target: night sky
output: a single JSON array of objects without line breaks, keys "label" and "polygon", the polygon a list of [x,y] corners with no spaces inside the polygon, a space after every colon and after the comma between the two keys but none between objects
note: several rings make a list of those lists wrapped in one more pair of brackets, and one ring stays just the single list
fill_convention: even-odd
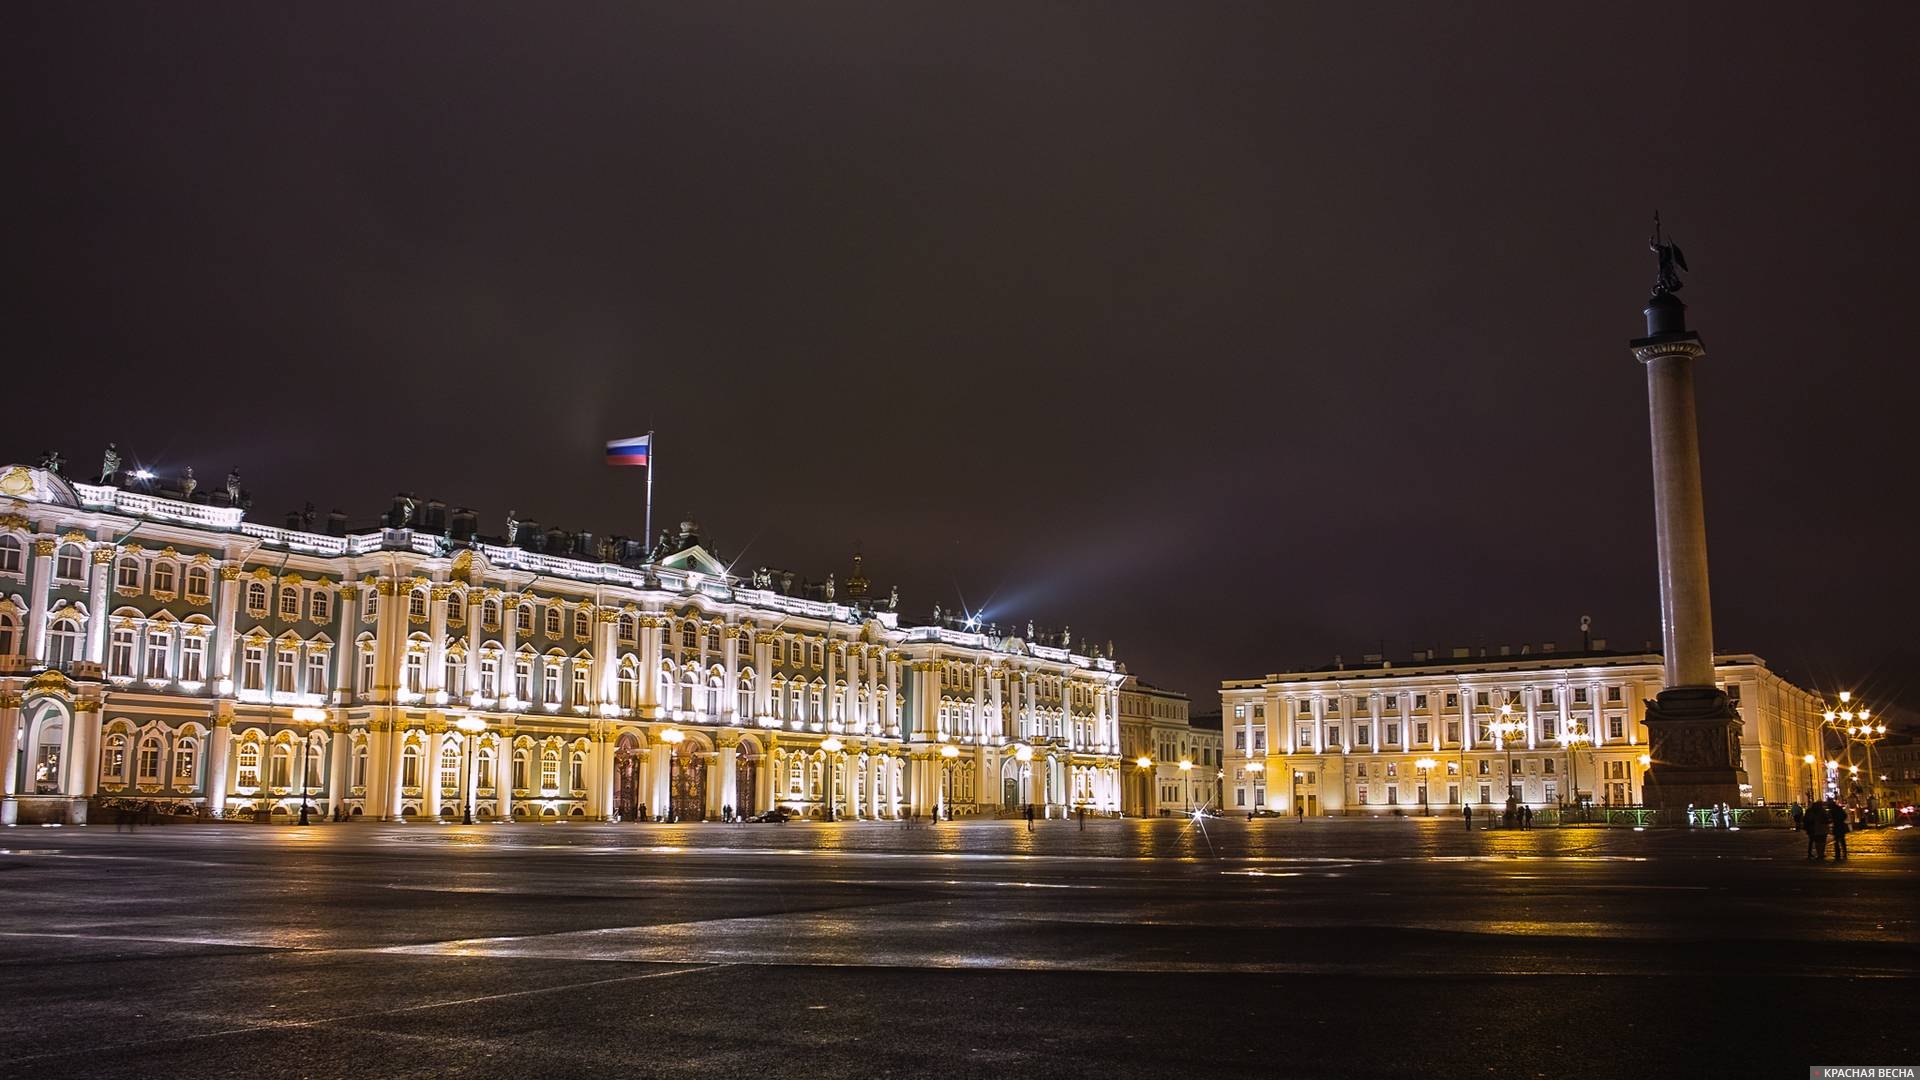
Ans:
[{"label": "night sky", "polygon": [[1914,5],[1018,4],[52,4],[11,6],[0,51],[7,214],[3,460],[58,446],[84,475],[108,440],[166,475],[190,463],[209,488],[237,463],[267,524],[307,501],[369,523],[400,490],[474,507],[497,533],[508,509],[561,528],[639,534],[645,473],[601,464],[605,439],[658,429],[657,525],[694,513],[724,555],[844,580],[856,541],[879,591],[898,582],[909,617],[966,604],[1007,625],[1032,618],[1117,647],[1133,671],[1217,707],[1216,682],[1381,650],[1576,641],[1583,612],[1616,649],[1659,638],[1644,371],[1626,352],[1654,274],[1646,240],[1655,207],[1693,265],[1683,297],[1710,350],[1698,373],[1718,647],[1757,652],[1807,686],[1916,696],[1915,561],[1916,86]]}]

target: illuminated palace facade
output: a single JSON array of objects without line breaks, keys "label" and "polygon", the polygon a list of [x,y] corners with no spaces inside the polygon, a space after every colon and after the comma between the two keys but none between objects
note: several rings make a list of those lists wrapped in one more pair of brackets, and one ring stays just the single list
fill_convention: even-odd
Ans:
[{"label": "illuminated palace facade", "polygon": [[[1505,806],[1509,777],[1520,800],[1535,808],[1579,801],[1612,806],[1639,805],[1648,761],[1644,703],[1661,689],[1662,659],[1658,653],[1611,653],[1596,639],[1594,651],[1562,654],[1546,651],[1473,657],[1458,649],[1450,659],[1417,652],[1410,663],[1369,656],[1365,665],[1283,673],[1223,683],[1226,808],[1310,815],[1421,813],[1422,809],[1459,811],[1463,801],[1484,808]],[[1781,804],[1805,797],[1811,782],[1804,755],[1821,756],[1821,700],[1773,672],[1756,655],[1732,654],[1716,658],[1717,679],[1743,715],[1742,754],[1751,804]]]},{"label": "illuminated palace facade", "polygon": [[139,800],[167,813],[198,810],[285,820],[306,802],[316,817],[507,820],[707,818],[779,808],[844,819],[978,813],[1031,805],[1041,814],[1120,811],[1119,666],[1050,641],[950,625],[907,625],[890,600],[869,604],[857,564],[838,601],[832,581],[796,596],[790,575],[732,576],[688,523],[650,552],[541,537],[495,542],[474,536],[471,516],[421,520],[410,499],[367,532],[250,523],[234,477],[227,493],[143,492],[122,483],[73,483],[41,467],[0,466],[0,765],[6,822],[79,820],[104,801]]}]

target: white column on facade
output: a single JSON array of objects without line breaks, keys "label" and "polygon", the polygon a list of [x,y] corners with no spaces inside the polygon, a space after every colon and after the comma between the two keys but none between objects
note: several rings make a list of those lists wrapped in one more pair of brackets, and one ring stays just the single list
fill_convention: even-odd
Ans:
[{"label": "white column on facade", "polygon": [[[1539,737],[1539,729],[1537,711],[1537,692],[1530,687],[1522,690],[1523,701],[1526,712],[1525,718],[1526,728],[1526,745],[1529,750],[1536,749],[1536,743]],[[1564,731],[1558,733],[1564,740]]]},{"label": "white column on facade", "polygon": [[19,781],[19,742],[21,735],[23,696],[19,691],[0,691],[0,825],[9,826],[16,824],[18,811],[16,797]]},{"label": "white column on facade", "polygon": [[[723,650],[723,699],[721,712],[724,721],[737,724],[745,723],[747,719],[738,715],[738,696],[740,661],[740,640],[742,632],[739,626],[729,625],[724,629]],[[736,796],[728,801],[729,805],[739,806],[739,802]],[[724,782],[732,789],[733,781],[729,779]]]},{"label": "white column on facade", "polygon": [[[502,596],[502,616],[501,629],[503,654],[500,667],[497,698],[504,708],[522,708],[527,703],[517,700],[518,632],[519,619],[518,609],[525,596],[518,593],[507,593]],[[537,672],[530,672],[530,690],[532,681],[539,677]]]},{"label": "white column on facade", "polygon": [[641,716],[656,719],[661,713],[661,703],[659,691],[660,668],[662,659],[661,637],[662,633],[662,620],[658,615],[644,614],[638,617],[639,628],[641,667],[638,690]]},{"label": "white column on facade", "polygon": [[343,801],[348,795],[350,784],[349,769],[353,752],[353,748],[349,730],[344,720],[333,720],[328,725],[329,737],[326,744],[327,766],[325,796],[329,813],[343,814]]},{"label": "white column on facade", "polygon": [[477,700],[481,690],[481,658],[484,611],[487,590],[473,582],[466,594],[466,689],[469,702]]},{"label": "white column on facade", "polygon": [[1369,716],[1371,752],[1378,754],[1381,749],[1380,702],[1379,695],[1370,693],[1366,697]]},{"label": "white column on facade", "polygon": [[232,715],[221,708],[231,709],[231,702],[216,703],[216,712],[211,721],[203,785],[205,806],[216,815],[223,811],[228,792]]},{"label": "white column on facade", "polygon": [[[357,624],[357,600],[360,589],[351,584],[346,584],[339,588],[334,660],[334,688],[330,699],[336,703],[345,703],[353,698],[357,650],[354,631]],[[335,798],[344,793],[344,789]]]},{"label": "white column on facade", "polygon": [[838,679],[838,643],[832,636],[832,630],[829,626],[823,645],[824,659],[823,689],[821,706],[826,715],[818,718],[823,730],[830,731],[841,730],[832,721],[836,696],[836,683]]},{"label": "white column on facade", "polygon": [[1323,695],[1316,693],[1311,700],[1312,722],[1312,741],[1311,752],[1315,754],[1323,754],[1325,745],[1325,700]]},{"label": "white column on facade", "polygon": [[513,788],[513,777],[512,764],[514,749],[512,744],[514,732],[513,728],[503,728],[498,733],[495,745],[495,774],[493,778],[496,802],[496,816],[499,820],[508,822],[512,820]]},{"label": "white column on facade", "polygon": [[882,730],[891,736],[898,737],[900,733],[895,726],[894,717],[899,705],[899,666],[901,659],[900,655],[890,652],[883,655],[886,672],[887,695],[882,718]]},{"label": "white column on facade", "polygon": [[[117,549],[110,544],[93,549],[91,556],[91,576],[89,582],[89,614],[87,627],[86,660],[97,664],[104,663],[108,624],[109,605],[108,586],[111,567]],[[147,635],[141,632],[139,638],[141,649],[145,649]]]},{"label": "white column on facade", "polygon": [[235,563],[219,567],[212,661],[216,694],[227,695],[233,693],[233,672],[236,655],[236,626],[238,600],[243,587],[240,581],[243,568]]},{"label": "white column on facade", "polygon": [[1587,728],[1589,732],[1596,733],[1600,731],[1603,726],[1604,719],[1603,690],[1602,684],[1596,680],[1589,683],[1589,717]]},{"label": "white column on facade", "polygon": [[29,592],[28,631],[28,645],[27,654],[37,661],[45,662],[51,583],[55,552],[59,542],[48,537],[33,541],[33,569]]},{"label": "white column on facade", "polygon": [[445,669],[446,647],[447,609],[452,588],[443,582],[430,585],[429,618],[429,643],[424,684],[428,701],[438,704],[446,703]]},{"label": "white column on facade", "polygon": [[[386,818],[397,820],[403,816],[405,771],[404,766],[405,739],[407,730],[399,710],[388,708],[394,717],[389,730],[383,734],[390,748],[387,755],[387,774],[384,778],[387,790]],[[433,765],[423,752],[422,768],[423,773]],[[396,603],[382,602],[382,608],[398,607]],[[428,776],[423,775],[419,778],[424,782]],[[385,596],[389,602],[392,596]]]}]

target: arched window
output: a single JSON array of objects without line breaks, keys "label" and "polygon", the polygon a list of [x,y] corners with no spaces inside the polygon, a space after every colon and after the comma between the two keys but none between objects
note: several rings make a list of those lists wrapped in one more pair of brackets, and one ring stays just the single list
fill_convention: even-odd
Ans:
[{"label": "arched window", "polygon": [[560,705],[561,695],[561,671],[559,662],[549,661],[543,665],[542,700],[547,706],[554,707]]},{"label": "arched window", "polygon": [[448,597],[447,608],[447,620],[449,624],[459,625],[464,624],[466,615],[466,600],[464,595],[458,592],[451,592]]},{"label": "arched window", "polygon": [[154,784],[159,782],[162,750],[161,739],[156,735],[149,734],[141,739],[136,759],[136,781],[145,784]]},{"label": "arched window", "polygon": [[578,708],[591,704],[588,684],[589,664],[585,659],[576,659],[571,667],[570,703]]},{"label": "arched window", "polygon": [[280,589],[279,598],[279,618],[290,621],[297,621],[301,613],[301,591],[299,586],[293,585],[287,585]]},{"label": "arched window", "polygon": [[294,747],[284,742],[273,746],[270,764],[269,787],[277,789],[286,789],[292,786],[292,772],[294,765]]},{"label": "arched window", "polygon": [[789,687],[789,707],[787,719],[793,722],[802,722],[809,718],[804,706],[805,690],[804,683],[796,679]]},{"label": "arched window", "polygon": [[575,750],[570,757],[570,791],[583,794],[586,788],[586,753],[581,750]]},{"label": "arched window", "polygon": [[418,694],[424,692],[424,683],[426,660],[425,652],[416,647],[410,647],[404,660],[404,684],[407,691]]},{"label": "arched window", "polygon": [[188,598],[194,600],[205,600],[210,598],[211,588],[211,575],[207,568],[200,566],[193,566],[188,569],[185,576],[185,592]]},{"label": "arched window", "polygon": [[108,659],[108,671],[109,675],[131,677],[134,673],[134,653],[136,642],[136,633],[131,627],[117,627],[111,632]]},{"label": "arched window", "polygon": [[260,747],[256,742],[246,742],[240,747],[236,757],[237,767],[236,786],[243,789],[256,789],[259,785]]},{"label": "arched window", "polygon": [[482,653],[480,665],[480,683],[479,692],[482,697],[491,699],[497,697],[500,659],[497,652],[488,651]]},{"label": "arched window", "polygon": [[428,612],[428,592],[424,589],[415,589],[409,592],[408,607],[408,615],[410,620],[426,620]]},{"label": "arched window", "polygon": [[267,587],[264,582],[252,581],[247,584],[245,591],[245,606],[249,615],[257,618],[265,616],[267,608]]},{"label": "arched window", "polygon": [[151,589],[156,594],[171,594],[175,592],[178,578],[174,563],[163,561],[156,561],[151,571]]},{"label": "arched window", "polygon": [[574,613],[572,621],[572,631],[574,638],[584,641],[591,637],[591,618],[585,610],[579,610]]},{"label": "arched window", "polygon": [[557,638],[561,636],[562,630],[562,612],[560,604],[549,604],[545,610],[544,627],[544,632],[548,637]]},{"label": "arched window", "polygon": [[309,595],[309,616],[313,622],[323,623],[329,620],[331,616],[332,593],[323,588],[314,588]]},{"label": "arched window", "polygon": [[495,752],[490,748],[482,747],[477,751],[476,788],[494,788]]},{"label": "arched window", "polygon": [[619,640],[624,643],[634,643],[637,636],[637,621],[631,613],[623,613],[618,617],[617,632]]},{"label": "arched window", "polygon": [[631,663],[622,665],[617,674],[617,684],[618,702],[621,708],[630,710],[637,707],[637,670]]},{"label": "arched window", "polygon": [[420,751],[417,746],[409,745],[403,750],[402,769],[402,788],[418,788],[420,779]]},{"label": "arched window", "polygon": [[464,684],[465,680],[465,657],[450,651],[446,654],[443,675],[443,686],[451,697],[464,697],[466,692]]},{"label": "arched window", "polygon": [[521,634],[530,634],[533,629],[533,610],[531,604],[521,604],[516,610],[515,618],[516,631]]},{"label": "arched window", "polygon": [[79,623],[71,618],[62,618],[54,621],[48,630],[47,659],[49,665],[58,667],[69,664],[80,656],[80,642],[81,636]]},{"label": "arched window", "polygon": [[57,550],[54,567],[54,576],[60,580],[78,582],[83,578],[84,550],[77,544],[64,544]]},{"label": "arched window", "polygon": [[16,536],[0,536],[0,573],[18,574],[22,573],[24,546]]},{"label": "arched window", "polygon": [[512,756],[512,787],[517,792],[527,790],[529,781],[529,750],[523,746],[514,750]]},{"label": "arched window", "polygon": [[126,735],[117,733],[108,735],[104,742],[101,755],[101,768],[100,779],[103,784],[117,786],[125,783],[129,740]]},{"label": "arched window", "polygon": [[174,749],[173,786],[183,790],[191,790],[197,786],[198,750],[197,738],[186,736],[176,740]]},{"label": "arched window", "polygon": [[712,717],[718,717],[724,712],[724,679],[718,669],[714,669],[708,676],[705,710]]},{"label": "arched window", "polygon": [[695,650],[698,646],[698,620],[689,619],[682,623],[681,634],[681,645],[684,650]]},{"label": "arched window", "polygon": [[558,786],[560,757],[559,752],[556,748],[549,746],[542,751],[541,760],[541,786],[544,791],[552,792],[557,790]]},{"label": "arched window", "polygon": [[736,717],[743,721],[753,715],[753,706],[755,686],[753,674],[750,669],[743,672],[738,681],[736,712]]},{"label": "arched window", "polygon": [[499,601],[492,599],[487,599],[482,606],[482,618],[483,626],[489,629],[497,629],[500,624],[500,617],[501,607]]},{"label": "arched window", "polygon": [[11,612],[0,611],[0,656],[12,655],[19,650],[20,640],[18,624]]},{"label": "arched window", "polygon": [[461,755],[458,747],[450,743],[442,746],[439,762],[439,783],[442,791],[456,791],[459,786],[459,776],[461,761]]},{"label": "arched window", "polygon": [[680,708],[691,713],[698,708],[697,699],[697,689],[699,685],[699,676],[697,670],[690,666],[683,671],[681,682]]}]

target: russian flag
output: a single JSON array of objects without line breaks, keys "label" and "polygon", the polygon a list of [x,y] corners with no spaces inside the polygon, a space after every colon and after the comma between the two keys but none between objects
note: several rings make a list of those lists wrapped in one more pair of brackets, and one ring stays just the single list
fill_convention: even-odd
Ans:
[{"label": "russian flag", "polygon": [[606,446],[607,464],[617,466],[647,466],[649,462],[651,433],[641,436],[609,441]]}]

